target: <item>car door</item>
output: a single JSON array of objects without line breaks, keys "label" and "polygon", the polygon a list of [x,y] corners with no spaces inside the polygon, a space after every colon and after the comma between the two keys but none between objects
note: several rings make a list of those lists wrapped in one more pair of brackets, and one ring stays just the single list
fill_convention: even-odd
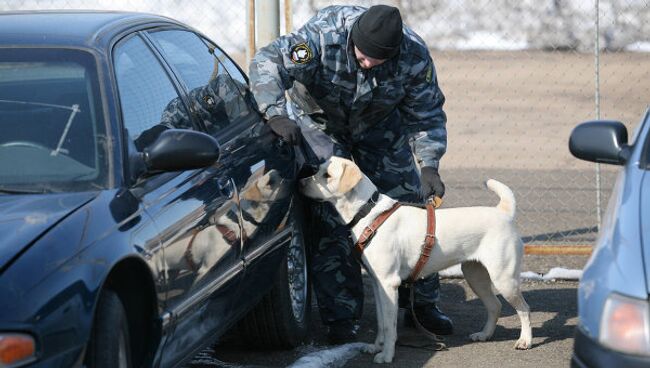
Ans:
[{"label": "car door", "polygon": [[162,29],[148,32],[149,36],[167,60],[187,91],[192,112],[196,116],[207,132],[217,138],[228,157],[220,160],[221,164],[229,167],[239,197],[240,221],[242,225],[242,254],[247,282],[241,289],[240,304],[235,305],[236,313],[258,300],[270,286],[283,254],[280,247],[290,239],[291,232],[287,225],[287,217],[291,204],[294,187],[296,170],[293,150],[276,137],[266,125],[258,112],[245,76],[223,51],[208,40],[190,31],[177,29]]},{"label": "car door", "polygon": [[[130,175],[138,178],[131,188],[144,206],[158,228],[158,239],[163,249],[163,264],[161,268],[165,275],[165,288],[160,298],[165,301],[166,316],[173,330],[168,337],[161,357],[163,366],[173,365],[199,346],[229,320],[230,307],[242,274],[241,247],[241,234],[237,196],[229,165],[222,164],[230,161],[228,152],[224,150],[217,164],[205,169],[141,176],[131,171]],[[178,91],[173,77],[143,34],[138,33],[119,42],[112,53],[126,139],[129,143],[128,156],[137,155],[153,142],[161,131],[172,128],[196,129],[196,125],[183,93]],[[130,170],[136,171],[140,169],[131,165]]]}]

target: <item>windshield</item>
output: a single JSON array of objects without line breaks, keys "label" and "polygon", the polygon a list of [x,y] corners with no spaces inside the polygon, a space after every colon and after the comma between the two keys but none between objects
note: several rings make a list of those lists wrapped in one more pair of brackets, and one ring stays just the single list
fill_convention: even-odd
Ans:
[{"label": "windshield", "polygon": [[90,190],[104,188],[108,172],[106,164],[105,132],[95,62],[92,55],[84,51],[63,49],[0,49],[0,193],[35,193]]}]

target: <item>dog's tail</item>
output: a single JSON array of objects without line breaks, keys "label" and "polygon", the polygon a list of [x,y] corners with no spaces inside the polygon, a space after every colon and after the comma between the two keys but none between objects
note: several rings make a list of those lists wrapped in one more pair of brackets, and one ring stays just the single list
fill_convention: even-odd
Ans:
[{"label": "dog's tail", "polygon": [[516,209],[516,201],[514,195],[512,191],[509,187],[502,183],[498,181],[493,179],[486,180],[486,186],[500,197],[500,201],[496,207],[502,211],[506,214],[513,220],[515,215]]}]

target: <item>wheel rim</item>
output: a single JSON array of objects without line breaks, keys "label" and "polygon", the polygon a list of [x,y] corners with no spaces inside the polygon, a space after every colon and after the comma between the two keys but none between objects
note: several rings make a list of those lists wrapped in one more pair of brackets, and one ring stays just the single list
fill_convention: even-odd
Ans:
[{"label": "wheel rim", "polygon": [[290,296],[293,316],[298,322],[303,320],[307,300],[307,277],[306,256],[305,251],[303,246],[302,235],[299,230],[294,229],[291,242],[289,247],[287,261],[287,270]]}]

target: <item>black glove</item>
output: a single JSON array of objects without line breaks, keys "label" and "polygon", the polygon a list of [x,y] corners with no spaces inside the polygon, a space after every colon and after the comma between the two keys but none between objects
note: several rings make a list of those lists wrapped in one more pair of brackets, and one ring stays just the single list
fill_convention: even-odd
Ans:
[{"label": "black glove", "polygon": [[274,116],[268,120],[268,124],[272,131],[279,136],[288,143],[294,145],[298,145],[301,141],[302,136],[300,129],[295,121],[285,116]]},{"label": "black glove", "polygon": [[421,177],[422,191],[425,198],[428,198],[434,196],[443,197],[445,192],[445,186],[442,181],[438,172],[437,168],[431,167],[423,167],[421,170]]}]

